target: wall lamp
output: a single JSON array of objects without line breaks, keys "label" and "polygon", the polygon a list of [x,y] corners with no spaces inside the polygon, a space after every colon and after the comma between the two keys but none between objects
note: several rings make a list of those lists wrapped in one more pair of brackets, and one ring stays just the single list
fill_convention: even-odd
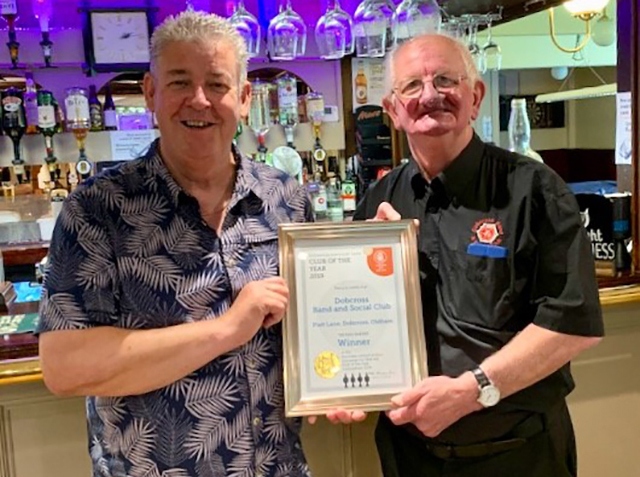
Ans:
[{"label": "wall lamp", "polygon": [[551,40],[557,48],[566,53],[575,53],[581,50],[587,45],[591,38],[592,34],[591,20],[603,11],[609,2],[609,0],[568,0],[563,5],[571,15],[584,21],[585,23],[585,36],[582,42],[573,48],[568,48],[559,44],[556,36],[554,16],[554,8],[548,9],[550,32]]}]

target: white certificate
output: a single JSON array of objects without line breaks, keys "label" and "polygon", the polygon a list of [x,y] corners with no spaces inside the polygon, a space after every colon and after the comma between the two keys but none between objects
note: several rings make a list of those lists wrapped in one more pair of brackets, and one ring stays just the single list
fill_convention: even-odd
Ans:
[{"label": "white certificate", "polygon": [[287,416],[313,414],[339,407],[368,410],[386,409],[390,407],[390,397],[407,389],[426,376],[426,354],[417,271],[415,229],[412,221],[338,224],[301,224],[281,226],[281,269],[291,291],[291,299],[284,325],[286,408]]}]

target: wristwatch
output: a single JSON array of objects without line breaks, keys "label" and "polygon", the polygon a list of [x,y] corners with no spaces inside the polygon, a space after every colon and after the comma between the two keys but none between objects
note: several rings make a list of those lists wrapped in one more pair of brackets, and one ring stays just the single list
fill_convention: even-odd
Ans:
[{"label": "wristwatch", "polygon": [[477,400],[484,408],[495,406],[500,400],[500,390],[491,381],[480,367],[476,367],[472,372],[478,383],[479,394]]}]

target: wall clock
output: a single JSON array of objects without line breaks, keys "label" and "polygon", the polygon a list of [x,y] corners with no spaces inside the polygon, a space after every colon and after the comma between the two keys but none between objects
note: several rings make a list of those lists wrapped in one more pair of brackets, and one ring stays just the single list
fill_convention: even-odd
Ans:
[{"label": "wall clock", "polygon": [[88,69],[98,72],[123,71],[145,71],[149,68],[150,55],[149,46],[152,29],[152,25],[149,8],[110,8],[108,9],[84,9],[85,17],[83,32],[86,64]]}]

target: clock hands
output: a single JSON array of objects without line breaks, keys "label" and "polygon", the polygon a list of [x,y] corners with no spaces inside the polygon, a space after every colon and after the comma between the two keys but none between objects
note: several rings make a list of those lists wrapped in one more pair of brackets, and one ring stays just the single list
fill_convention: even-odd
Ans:
[{"label": "clock hands", "polygon": [[120,37],[120,39],[129,39],[132,35],[133,37],[133,33],[123,33]]}]

